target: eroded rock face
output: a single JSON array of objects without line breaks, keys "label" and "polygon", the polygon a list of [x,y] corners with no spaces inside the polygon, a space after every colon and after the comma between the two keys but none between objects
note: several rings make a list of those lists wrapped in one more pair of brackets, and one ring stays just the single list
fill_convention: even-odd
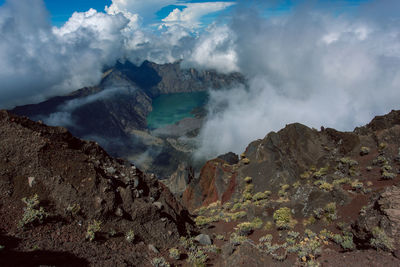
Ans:
[{"label": "eroded rock face", "polygon": [[[146,175],[134,166],[124,161],[111,158],[103,149],[93,142],[86,142],[72,136],[65,128],[57,127],[50,127],[15,116],[5,111],[0,111],[0,198],[3,205],[11,205],[6,209],[15,209],[18,214],[22,214],[22,198],[38,195],[41,203],[45,203],[45,208],[55,216],[68,220],[87,222],[97,219],[103,223],[105,229],[112,228],[124,233],[132,229],[138,238],[146,242],[150,242],[160,247],[165,247],[176,243],[180,235],[184,235],[194,229],[187,212],[175,199],[168,189],[158,181],[154,175]],[[20,219],[19,215],[0,225],[6,231],[15,230]],[[71,207],[79,207],[78,211],[71,217]],[[6,207],[2,206],[3,213]]]},{"label": "eroded rock face", "polygon": [[[393,187],[386,188],[383,193],[379,194],[376,198],[372,200],[366,208],[361,212],[359,217],[353,226],[353,231],[361,246],[374,246],[371,241],[374,237],[374,231],[383,231],[387,237],[387,244],[392,244],[392,248],[386,248],[386,249],[394,252],[400,256],[400,206],[400,187],[396,186],[391,186]],[[380,240],[380,242],[384,242],[386,240]],[[383,246],[379,248],[385,249]]]},{"label": "eroded rock face", "polygon": [[226,201],[230,199],[235,191],[236,185],[236,176],[235,172],[231,166],[221,159],[214,159],[206,163],[201,170],[200,177],[199,179],[194,179],[190,185],[186,189],[183,194],[182,201],[185,207],[192,210],[203,205],[207,205],[219,200]]}]

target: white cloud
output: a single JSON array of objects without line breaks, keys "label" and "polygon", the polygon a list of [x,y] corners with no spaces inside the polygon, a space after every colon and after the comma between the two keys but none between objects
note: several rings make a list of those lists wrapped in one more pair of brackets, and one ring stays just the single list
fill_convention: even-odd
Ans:
[{"label": "white cloud", "polygon": [[[254,12],[241,10],[240,15],[236,16],[230,28],[234,32],[232,46],[237,55],[237,67],[250,79],[248,88],[241,87],[228,91],[212,92],[209,107],[210,114],[199,136],[200,147],[195,156],[209,158],[230,151],[241,153],[250,142],[263,137],[270,131],[280,129],[289,123],[298,122],[317,128],[321,126],[336,128],[340,130],[351,130],[355,127],[368,123],[375,115],[387,113],[392,109],[398,109],[400,96],[400,21],[390,17],[376,17],[361,12],[356,16],[335,16],[322,12],[317,12],[310,6],[306,8],[302,7],[287,15],[268,19],[255,15]],[[387,3],[374,2],[377,13]]]},{"label": "white cloud", "polygon": [[185,27],[193,29],[200,27],[202,25],[200,21],[201,18],[206,15],[223,10],[236,4],[232,2],[206,2],[202,3],[197,3],[177,4],[186,7],[182,10],[177,8],[172,11],[166,18],[162,19],[164,25],[169,26],[178,24]]},{"label": "white cloud", "polygon": [[105,9],[109,14],[115,14],[122,13],[128,17],[132,14],[139,14],[143,18],[150,18],[154,17],[155,13],[165,6],[176,4],[179,1],[175,0],[112,0],[112,4],[108,7],[107,5]]},{"label": "white cloud", "polygon": [[228,73],[238,71],[238,61],[237,48],[235,43],[237,38],[235,32],[227,26],[221,26],[211,25],[208,30],[201,35],[197,41],[191,53],[185,59],[184,65],[188,65],[202,69],[214,69],[223,73]]},{"label": "white cloud", "polygon": [[100,80],[104,66],[114,64],[121,56],[124,44],[124,39],[121,32],[129,22],[123,15],[109,15],[97,12],[92,9],[87,12],[79,13],[74,13],[67,23],[61,28],[52,28],[43,1],[39,0],[8,0],[0,9],[0,81],[2,85],[1,89],[0,107],[12,108],[14,105],[38,102],[50,96],[61,95],[83,87],[97,84]]}]

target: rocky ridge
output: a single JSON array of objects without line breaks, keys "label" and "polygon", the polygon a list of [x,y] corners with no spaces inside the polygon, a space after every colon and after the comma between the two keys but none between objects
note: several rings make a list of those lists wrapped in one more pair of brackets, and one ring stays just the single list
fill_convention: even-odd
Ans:
[{"label": "rocky ridge", "polygon": [[[362,255],[374,255],[381,260],[380,265],[399,265],[400,261],[394,257],[399,255],[399,218],[400,211],[399,200],[400,144],[400,111],[393,111],[386,115],[376,117],[366,126],[357,128],[352,132],[342,132],[322,127],[320,131],[297,123],[288,125],[278,132],[271,132],[263,139],[251,142],[242,155],[238,163],[228,161],[221,157],[209,161],[203,166],[199,179],[193,179],[183,194],[183,204],[197,216],[195,222],[204,230],[229,242],[222,244],[223,256],[218,262],[221,266],[236,265],[244,266],[243,257],[263,257],[259,264],[290,266],[296,265],[357,266],[378,264],[368,256],[368,260],[356,261]],[[353,258],[353,262],[341,261],[345,258]]]},{"label": "rocky ridge", "polygon": [[111,158],[103,149],[93,142],[83,141],[72,136],[64,127],[50,127],[11,114],[0,110],[0,212],[2,219],[0,223],[2,251],[0,253],[0,266],[57,265],[61,263],[69,266],[74,263],[81,265],[104,266],[115,264],[122,266],[137,265],[148,265],[154,252],[148,251],[147,245],[151,245],[160,250],[166,249],[178,243],[180,237],[192,232],[196,229],[188,213],[175,199],[168,189],[153,176],[145,174],[131,164],[122,160]]}]

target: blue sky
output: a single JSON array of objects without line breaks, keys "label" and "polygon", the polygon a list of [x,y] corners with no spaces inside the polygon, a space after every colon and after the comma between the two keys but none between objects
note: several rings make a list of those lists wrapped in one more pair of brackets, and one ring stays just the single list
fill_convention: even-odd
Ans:
[{"label": "blue sky", "polygon": [[[75,11],[82,12],[88,11],[91,7],[99,11],[104,11],[104,7],[112,5],[112,0],[44,0],[47,8],[50,14],[51,21],[54,26],[62,26]],[[320,0],[316,2],[333,7],[336,12],[340,13],[350,11],[352,7],[357,7],[361,2],[365,2],[369,0]],[[272,8],[265,10],[265,15],[285,13],[290,10],[292,6],[298,3],[304,2],[304,0],[286,0],[278,1],[273,0],[258,2],[263,4],[275,3]],[[157,12],[151,21],[147,20],[147,22],[152,22],[159,21],[167,16],[173,9],[177,8],[183,10],[185,6],[168,5]],[[205,24],[211,23],[221,12],[209,14],[202,18],[202,22]],[[189,0],[181,2],[188,3],[214,2],[218,2],[220,1],[206,0]],[[257,1],[250,1],[240,1],[243,3],[257,3]],[[0,0],[0,5],[4,4],[5,0]],[[239,1],[225,0],[225,2],[237,2]],[[230,8],[227,9],[222,12],[229,12]]]},{"label": "blue sky", "polygon": [[45,0],[46,6],[50,13],[52,22],[54,26],[60,26],[66,22],[73,12],[77,11],[80,12],[84,12],[92,8],[93,8],[99,11],[103,11],[105,6],[111,4],[111,0],[68,0],[64,1],[60,0]]}]

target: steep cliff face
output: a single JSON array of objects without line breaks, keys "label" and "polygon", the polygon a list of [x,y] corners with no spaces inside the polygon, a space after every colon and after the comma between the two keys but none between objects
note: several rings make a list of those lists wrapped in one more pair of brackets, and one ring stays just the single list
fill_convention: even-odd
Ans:
[{"label": "steep cliff face", "polygon": [[157,85],[151,87],[150,91],[152,95],[156,96],[160,94],[165,94],[183,92],[189,92],[204,91],[210,88],[216,89],[227,88],[237,83],[244,84],[246,79],[239,73],[224,74],[220,74],[212,70],[197,70],[192,68],[186,69],[181,68],[180,62],[160,65],[145,61],[142,65],[148,66],[156,72],[161,79]]},{"label": "steep cliff face", "polygon": [[[181,236],[195,230],[187,211],[177,202],[168,189],[153,176],[144,174],[132,164],[111,158],[105,151],[96,144],[75,138],[64,128],[47,126],[11,114],[0,110],[0,212],[2,219],[0,223],[1,234],[0,241],[7,249],[1,253],[0,262],[2,266],[31,264],[27,259],[30,254],[23,254],[34,246],[44,252],[49,251],[39,258],[38,266],[52,260],[58,261],[70,253],[74,254],[75,260],[82,264],[86,261],[94,266],[113,264],[145,265],[148,256],[147,245],[151,244],[161,249],[170,247],[176,244]],[[100,228],[96,230],[95,239],[102,242],[92,242],[84,239],[94,221],[101,222]],[[135,242],[130,243],[125,241],[125,237],[131,230],[135,235]],[[20,252],[21,258],[12,258]],[[36,205],[34,198],[35,194],[38,198]],[[55,248],[61,255],[54,254]],[[19,240],[15,248],[14,240]]]}]

